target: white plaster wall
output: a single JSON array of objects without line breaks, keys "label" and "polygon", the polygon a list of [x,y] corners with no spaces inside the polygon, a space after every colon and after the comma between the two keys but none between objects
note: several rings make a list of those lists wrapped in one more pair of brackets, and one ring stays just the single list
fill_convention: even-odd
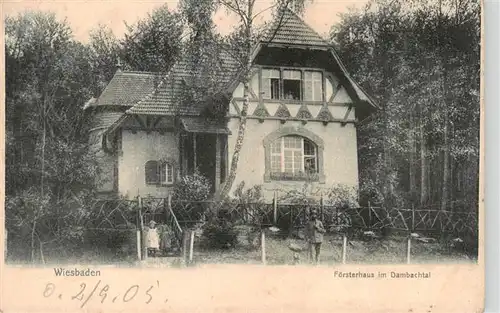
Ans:
[{"label": "white plaster wall", "polygon": [[119,157],[118,162],[119,166],[118,181],[118,186],[120,194],[129,198],[137,197],[137,195],[159,197],[166,197],[171,187],[148,185],[145,184],[145,176],[144,165],[149,160],[173,159],[178,164],[179,153],[177,136],[172,132],[162,134],[155,132],[148,133],[144,131],[137,131],[135,134],[128,130],[122,130],[122,152]]},{"label": "white plaster wall", "polygon": [[[241,181],[245,181],[245,186],[263,185],[264,192],[267,199],[271,199],[275,190],[303,188],[305,182],[287,181],[280,181],[264,182],[265,164],[265,152],[263,144],[264,137],[282,127],[303,127],[320,137],[324,142],[324,150],[323,154],[324,164],[325,184],[313,182],[310,187],[315,190],[330,188],[335,185],[341,184],[358,188],[358,167],[356,129],[352,123],[343,126],[339,123],[330,123],[325,126],[318,122],[310,122],[303,126],[301,122],[290,121],[283,124],[274,120],[266,120],[262,123],[254,119],[248,119],[247,123],[246,134],[240,157],[236,178],[232,188],[233,191]],[[239,123],[239,119],[232,118],[228,125],[232,133],[229,137],[228,145],[229,151],[229,162],[231,160],[235,145]]]}]

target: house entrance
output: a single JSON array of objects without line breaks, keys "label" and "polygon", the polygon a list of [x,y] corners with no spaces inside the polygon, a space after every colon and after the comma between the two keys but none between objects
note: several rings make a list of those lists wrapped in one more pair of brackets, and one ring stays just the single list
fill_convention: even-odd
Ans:
[{"label": "house entrance", "polygon": [[212,186],[212,192],[215,192],[216,176],[216,155],[217,151],[216,146],[216,134],[196,134],[196,142],[197,168],[200,174],[208,178]]},{"label": "house entrance", "polygon": [[212,188],[212,192],[218,191],[221,185],[225,180],[227,169],[227,140],[228,132],[225,126],[213,123],[204,119],[183,119],[184,131],[181,135],[181,145],[180,149],[181,169],[181,174],[193,174],[196,170],[210,181]]}]

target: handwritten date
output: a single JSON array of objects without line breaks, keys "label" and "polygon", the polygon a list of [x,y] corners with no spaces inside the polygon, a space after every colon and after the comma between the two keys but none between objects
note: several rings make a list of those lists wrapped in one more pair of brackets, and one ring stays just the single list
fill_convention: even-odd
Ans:
[{"label": "handwritten date", "polygon": [[[107,284],[103,284],[100,279],[94,286],[90,287],[85,283],[81,283],[78,289],[70,295],[71,300],[81,301],[80,308],[83,308],[88,302],[97,298],[102,304],[106,301],[114,303],[118,302],[127,303],[133,301],[140,301],[146,304],[149,304],[153,301],[155,290],[159,289],[160,285],[159,281],[156,281],[156,285],[150,285],[145,287],[141,287],[138,285],[131,285],[126,289],[112,288]],[[61,300],[65,296],[61,293],[57,294],[56,289],[56,285],[51,282],[47,282],[43,291],[43,296],[46,298],[51,298],[56,297]],[[164,302],[168,301],[166,298]]]}]

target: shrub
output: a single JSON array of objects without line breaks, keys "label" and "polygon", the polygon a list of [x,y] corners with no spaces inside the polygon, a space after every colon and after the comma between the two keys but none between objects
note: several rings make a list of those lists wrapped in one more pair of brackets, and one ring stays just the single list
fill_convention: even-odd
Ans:
[{"label": "shrub", "polygon": [[223,249],[234,248],[237,244],[238,240],[236,239],[238,234],[233,224],[222,217],[218,219],[212,219],[211,221],[204,225],[203,231],[203,235],[207,241],[208,246],[211,248]]},{"label": "shrub", "polygon": [[358,200],[358,193],[356,188],[340,184],[331,188],[326,192],[325,203],[327,205],[343,209],[351,208],[355,208],[359,207]]},{"label": "shrub", "polygon": [[173,199],[176,200],[203,201],[208,199],[211,194],[212,187],[210,181],[205,177],[197,172],[193,173],[195,174],[183,176],[174,186],[173,195]]},{"label": "shrub", "polygon": [[178,206],[174,206],[173,210],[177,215],[178,219],[181,215],[183,219],[193,220],[202,220],[210,206],[205,202],[211,195],[211,191],[212,187],[210,181],[205,177],[197,172],[193,174],[184,176],[174,185],[173,195],[172,200],[177,202]]},{"label": "shrub", "polygon": [[238,184],[233,194],[236,201],[240,204],[260,204],[264,203],[264,198],[262,192],[262,185],[256,185],[245,190],[245,182],[243,181]]}]

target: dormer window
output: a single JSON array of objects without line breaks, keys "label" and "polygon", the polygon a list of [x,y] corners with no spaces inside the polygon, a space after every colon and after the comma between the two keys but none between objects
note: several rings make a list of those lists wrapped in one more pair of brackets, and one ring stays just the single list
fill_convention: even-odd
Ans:
[{"label": "dormer window", "polygon": [[263,99],[280,99],[280,70],[272,69],[263,69],[262,72]]},{"label": "dormer window", "polygon": [[262,91],[263,99],[278,100],[292,100],[299,101],[303,100],[308,101],[323,101],[323,71],[317,71],[293,69],[276,69],[264,68],[262,71]]},{"label": "dormer window", "polygon": [[301,93],[301,88],[302,82],[301,75],[301,71],[293,70],[283,70],[283,89],[284,99],[289,100],[302,100]]}]

